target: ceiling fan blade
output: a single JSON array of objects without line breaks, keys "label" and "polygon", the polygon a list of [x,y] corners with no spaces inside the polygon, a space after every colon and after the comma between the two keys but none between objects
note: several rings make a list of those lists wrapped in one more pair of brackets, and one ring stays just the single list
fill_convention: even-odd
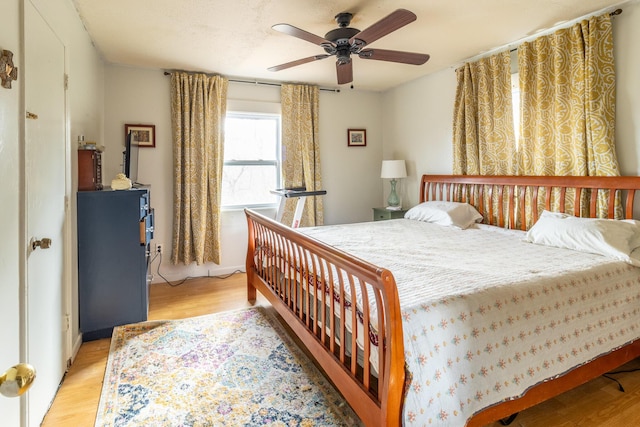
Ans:
[{"label": "ceiling fan blade", "polygon": [[353,81],[353,72],[352,61],[350,60],[346,63],[336,61],[336,65],[337,77],[338,84],[344,84],[349,83]]},{"label": "ceiling fan blade", "polygon": [[363,59],[369,59],[403,63],[417,65],[421,65],[427,62],[431,55],[409,52],[380,49],[364,49],[358,53],[359,57]]},{"label": "ceiling fan blade", "polygon": [[321,45],[325,44],[334,45],[331,42],[321,37],[306,31],[298,28],[291,25],[282,23],[283,24],[277,24],[272,26],[272,29],[304,40],[312,43],[317,45]]},{"label": "ceiling fan blade", "polygon": [[415,14],[405,9],[398,9],[352,37],[349,41],[349,44],[353,44],[357,40],[363,41],[364,45],[369,44],[390,33],[416,20],[417,18]]},{"label": "ceiling fan blade", "polygon": [[323,59],[332,56],[327,54],[323,54],[321,55],[316,55],[309,57],[293,61],[275,66],[268,68],[269,71],[278,71],[282,70],[314,61]]}]

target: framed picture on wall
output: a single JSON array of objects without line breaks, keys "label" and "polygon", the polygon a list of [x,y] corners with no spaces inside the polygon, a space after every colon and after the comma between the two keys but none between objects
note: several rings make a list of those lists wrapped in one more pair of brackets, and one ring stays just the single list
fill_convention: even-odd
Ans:
[{"label": "framed picture on wall", "polygon": [[141,124],[125,124],[125,140],[130,131],[132,134],[132,139],[136,142],[139,147],[155,147],[155,125]]},{"label": "framed picture on wall", "polygon": [[366,129],[348,129],[348,146],[366,146]]}]

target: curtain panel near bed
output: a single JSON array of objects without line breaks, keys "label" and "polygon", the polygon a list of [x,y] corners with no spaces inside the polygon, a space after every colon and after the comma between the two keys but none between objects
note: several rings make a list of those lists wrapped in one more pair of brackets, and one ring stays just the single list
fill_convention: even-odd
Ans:
[{"label": "curtain panel near bed", "polygon": [[[319,87],[310,85],[281,84],[282,133],[282,171],[284,188],[303,187],[310,191],[322,189],[319,144],[318,116],[319,108]],[[306,198],[305,207],[301,221],[301,226],[310,226],[323,225],[323,205],[321,195]],[[286,209],[283,215],[282,222],[286,224],[291,224],[297,201],[293,198],[286,201]]]},{"label": "curtain panel near bed", "polygon": [[[513,139],[510,78],[510,57],[507,51],[465,65],[457,70],[458,87],[456,92],[453,133],[454,165],[454,174],[502,175],[591,176],[618,176],[619,170],[614,144],[615,124],[615,71],[613,57],[613,37],[610,14],[604,14],[522,44],[518,49],[518,63],[520,79],[520,136],[517,142]],[[584,216],[589,215],[588,192],[584,192],[579,211]],[[606,212],[605,195],[600,195],[596,215],[604,218]],[[569,200],[565,211],[573,212],[573,201]],[[621,206],[617,203],[617,218],[622,214]],[[531,215],[527,215],[529,227]]]},{"label": "curtain panel near bed", "polygon": [[614,143],[615,119],[615,73],[613,53],[613,37],[610,15],[606,14],[599,17],[594,17],[567,28],[522,44],[518,49],[518,64],[520,76],[521,104],[521,135],[519,143],[518,168],[521,175],[555,175],[598,176],[619,175]]},{"label": "curtain panel near bed", "polygon": [[[581,22],[572,26],[522,44],[518,49],[518,64],[520,77],[521,111],[520,139],[517,154],[517,175],[576,176],[618,176],[619,170],[614,142],[615,126],[615,75],[611,18],[608,13]],[[598,216],[605,217],[607,205],[599,202]],[[583,212],[589,212],[586,193],[581,203]]]},{"label": "curtain panel near bed", "polygon": [[220,263],[220,208],[224,139],[224,121],[226,110],[228,79],[221,76],[209,76],[202,74],[191,74],[184,72],[172,72],[171,77],[171,106],[174,162],[174,213],[172,251],[171,263],[198,264],[209,262]]},{"label": "curtain panel near bed", "polygon": [[505,175],[512,174],[515,148],[510,71],[510,55],[508,50],[482,59],[475,62],[465,64],[457,70],[457,88],[454,109],[453,140],[454,174],[481,175]]},{"label": "curtain panel near bed", "polygon": [[[465,64],[457,70],[457,86],[454,110],[453,139],[453,173],[468,175],[513,175],[516,148],[514,132],[510,69],[510,55],[507,50],[495,55],[483,58],[475,62]],[[498,199],[493,199],[493,215],[498,217]],[[484,190],[486,206],[489,202],[489,193],[488,188]],[[504,206],[507,206],[505,194]]]}]

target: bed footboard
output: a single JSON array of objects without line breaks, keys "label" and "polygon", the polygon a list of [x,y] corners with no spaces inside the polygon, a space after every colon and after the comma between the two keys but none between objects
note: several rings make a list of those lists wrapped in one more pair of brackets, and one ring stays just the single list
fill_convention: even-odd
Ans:
[{"label": "bed footboard", "polygon": [[248,247],[246,265],[248,292],[248,299],[255,302],[257,289],[266,297],[314,357],[326,374],[366,425],[403,425],[401,420],[405,377],[405,364],[401,316],[395,280],[391,272],[356,258],[287,227],[253,211],[245,209],[248,225]]}]

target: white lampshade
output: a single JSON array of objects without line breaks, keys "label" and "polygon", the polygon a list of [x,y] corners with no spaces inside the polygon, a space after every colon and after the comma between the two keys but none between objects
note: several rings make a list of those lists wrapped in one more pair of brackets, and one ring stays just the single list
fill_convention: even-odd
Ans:
[{"label": "white lampshade", "polygon": [[406,169],[404,160],[384,160],[382,163],[381,178],[387,178],[392,179],[403,178],[407,177]]}]

